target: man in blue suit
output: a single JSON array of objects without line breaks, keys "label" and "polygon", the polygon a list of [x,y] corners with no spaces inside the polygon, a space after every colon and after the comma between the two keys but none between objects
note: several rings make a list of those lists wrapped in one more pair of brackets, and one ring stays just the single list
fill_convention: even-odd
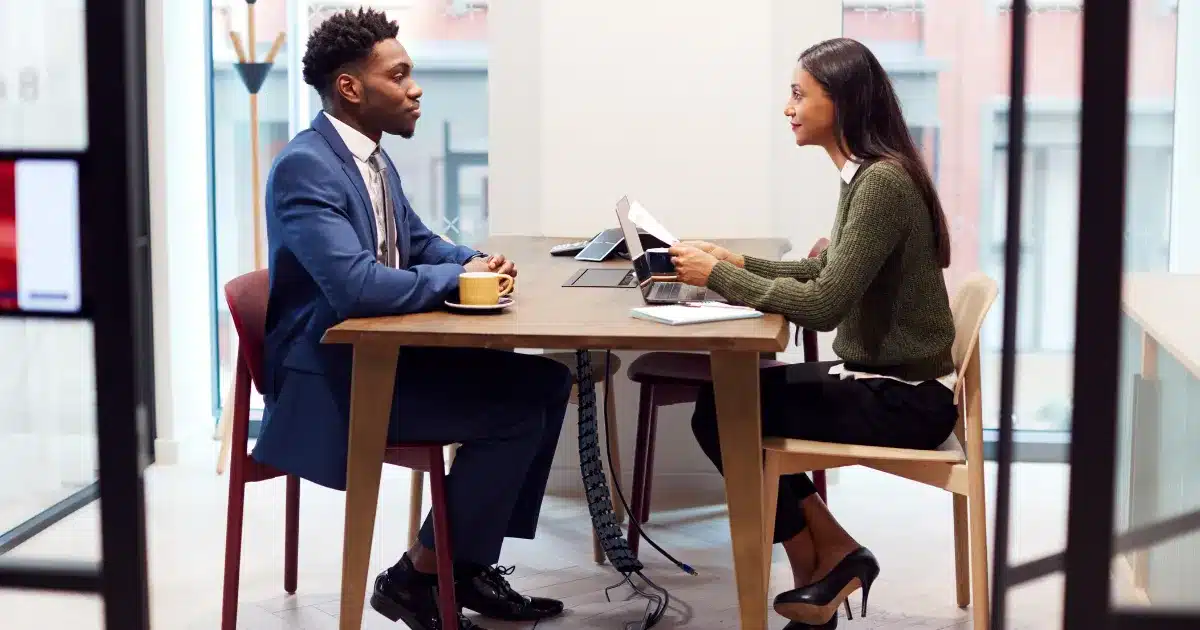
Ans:
[{"label": "man in blue suit", "polygon": [[[436,308],[457,289],[458,276],[465,271],[517,272],[511,260],[451,244],[429,231],[409,205],[391,160],[378,144],[384,132],[410,139],[420,114],[421,89],[412,78],[413,60],[396,39],[398,27],[381,13],[369,9],[333,15],[312,33],[303,62],[304,77],[322,96],[324,111],[283,149],[272,168],[266,191],[270,284],[265,353],[266,412],[254,455],[260,461],[335,490],[345,488],[351,356],[347,348],[319,343],[326,329],[348,318],[413,313]],[[389,436],[390,441],[451,441],[461,443],[447,486],[458,601],[464,607],[494,619],[534,621],[561,613],[560,601],[520,596],[504,580],[508,570],[495,567],[504,537],[533,538],[570,391],[572,377],[566,367],[538,356],[476,349],[407,348],[400,352]],[[416,545],[376,580],[370,603],[377,611],[416,630],[439,629],[435,595],[436,574],[431,520],[427,518]],[[479,628],[462,617],[459,628]]]}]

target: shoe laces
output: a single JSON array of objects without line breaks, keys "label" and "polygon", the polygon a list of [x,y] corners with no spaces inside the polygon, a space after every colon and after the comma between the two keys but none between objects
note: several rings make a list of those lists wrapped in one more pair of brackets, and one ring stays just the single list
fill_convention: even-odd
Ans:
[{"label": "shoe laces", "polygon": [[510,575],[515,571],[515,566],[507,566],[497,565],[493,567],[484,568],[483,573],[485,580],[506,597],[515,597],[523,599],[511,586],[506,577]]}]

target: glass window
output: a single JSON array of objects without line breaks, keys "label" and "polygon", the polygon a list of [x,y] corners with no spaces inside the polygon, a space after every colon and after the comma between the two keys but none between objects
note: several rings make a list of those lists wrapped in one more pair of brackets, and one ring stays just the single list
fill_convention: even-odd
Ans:
[{"label": "glass window", "polygon": [[[415,62],[414,77],[423,88],[422,117],[414,138],[385,137],[381,144],[394,162],[411,205],[431,229],[456,242],[468,245],[480,244],[488,235],[487,172],[488,141],[487,2],[482,0],[398,0],[356,3],[273,0],[260,0],[254,5],[256,33],[253,49],[261,62],[270,52],[279,33],[286,34],[257,96],[259,189],[253,189],[250,95],[237,69],[238,49],[231,32],[237,33],[244,56],[250,52],[248,30],[249,10],[244,0],[212,0],[214,196],[218,358],[221,401],[225,400],[231,388],[237,342],[221,287],[232,278],[265,265],[265,230],[255,232],[255,221],[261,221],[262,196],[271,163],[293,134],[307,128],[322,108],[317,92],[303,82],[301,63],[308,35],[331,14],[361,5],[381,9],[400,26],[398,37]],[[261,409],[262,402],[255,391],[252,408]],[[256,254],[255,238],[262,240]]]},{"label": "glass window", "polygon": [[[241,274],[266,266],[263,190],[273,160],[289,139],[288,82],[295,43],[288,41],[287,0],[261,0],[250,6],[243,0],[211,0],[212,73],[211,78],[212,135],[213,249],[215,261],[216,348],[220,405],[231,391],[238,341],[223,293],[224,284]],[[252,389],[252,408],[261,409],[262,403],[258,393]],[[254,36],[250,36],[251,11],[253,12]],[[253,105],[249,87],[257,87]]]},{"label": "glass window", "polygon": [[[1192,339],[1200,306],[1192,296],[1200,295],[1200,260],[1194,240],[1200,226],[1200,185],[1195,175],[1200,152],[1200,2],[1168,0],[1135,2],[1132,24],[1131,92],[1128,104],[1127,165],[1123,263],[1121,364],[1118,404],[1118,443],[1116,463],[1115,529],[1120,535],[1200,510],[1200,351]],[[1196,530],[1122,555],[1131,590],[1112,589],[1113,603],[1152,606],[1156,611],[1177,607],[1196,609],[1200,602],[1200,533]]]}]

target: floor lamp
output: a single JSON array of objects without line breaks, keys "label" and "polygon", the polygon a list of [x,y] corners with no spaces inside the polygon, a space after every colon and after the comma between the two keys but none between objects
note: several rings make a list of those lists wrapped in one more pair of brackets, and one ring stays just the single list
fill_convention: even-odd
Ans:
[{"label": "floor lamp", "polygon": [[[256,0],[245,0],[247,5],[247,39],[249,46],[245,47],[236,31],[230,29],[229,34],[238,60],[235,67],[249,95],[249,129],[251,156],[251,183],[254,265],[255,270],[264,268],[263,251],[263,229],[264,225],[261,189],[259,126],[258,121],[258,94],[285,39],[284,31],[278,34],[264,60],[260,62],[256,58],[256,46],[257,42],[255,12]],[[231,419],[232,405],[227,403],[232,398],[232,382],[224,399],[217,431],[221,444],[217,465],[218,474],[224,473],[231,441],[232,424]]]}]

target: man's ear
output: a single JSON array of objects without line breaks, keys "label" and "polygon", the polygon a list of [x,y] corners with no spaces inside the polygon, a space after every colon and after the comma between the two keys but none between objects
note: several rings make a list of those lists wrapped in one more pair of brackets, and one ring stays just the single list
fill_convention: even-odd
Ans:
[{"label": "man's ear", "polygon": [[343,72],[337,75],[334,80],[334,91],[348,102],[358,104],[362,102],[363,98],[363,86],[361,80],[352,74]]}]

